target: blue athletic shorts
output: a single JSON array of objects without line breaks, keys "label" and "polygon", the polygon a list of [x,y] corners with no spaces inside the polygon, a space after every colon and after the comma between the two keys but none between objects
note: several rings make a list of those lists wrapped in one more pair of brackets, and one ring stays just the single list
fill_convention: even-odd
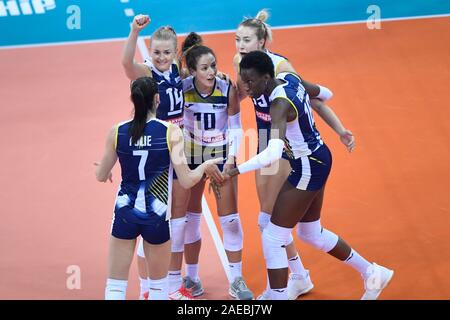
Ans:
[{"label": "blue athletic shorts", "polygon": [[140,219],[133,214],[133,210],[137,210],[126,206],[114,211],[111,234],[115,237],[120,239],[131,240],[137,238],[140,234],[148,243],[156,245],[164,243],[170,239],[169,221],[166,222],[165,215],[161,216],[154,214],[147,219]]},{"label": "blue athletic shorts", "polygon": [[310,155],[296,159],[290,161],[292,170],[288,178],[289,183],[298,189],[312,191],[320,190],[325,184],[331,170],[332,164],[332,156],[330,151],[324,143],[322,146]]}]

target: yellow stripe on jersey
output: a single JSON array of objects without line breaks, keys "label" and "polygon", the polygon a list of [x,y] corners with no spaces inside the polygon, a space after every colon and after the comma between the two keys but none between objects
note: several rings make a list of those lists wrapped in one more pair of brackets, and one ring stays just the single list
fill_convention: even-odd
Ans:
[{"label": "yellow stripe on jersey", "polygon": [[280,61],[276,64],[276,65],[274,69],[274,71],[275,77],[278,73],[278,71],[277,71],[279,66],[281,62],[285,61],[286,60],[282,60]]},{"label": "yellow stripe on jersey", "polygon": [[[296,120],[298,117],[298,113],[297,109],[294,104],[290,99],[286,97],[278,96],[279,97],[275,97],[277,98],[275,99],[280,98],[287,100],[294,109],[296,113]],[[295,120],[294,118],[293,122]]]},{"label": "yellow stripe on jersey", "polygon": [[295,159],[294,154],[292,150],[292,148],[288,139],[286,137],[282,140],[285,142],[285,152],[287,156],[291,159]]},{"label": "yellow stripe on jersey", "polygon": [[149,187],[149,192],[156,198],[162,202],[166,204],[168,203],[168,170],[165,170],[161,175],[154,179],[152,183]]},{"label": "yellow stripe on jersey", "polygon": [[114,149],[117,150],[118,138],[118,133],[119,125],[116,125],[115,130],[115,134],[114,145]]},{"label": "yellow stripe on jersey", "polygon": [[194,90],[185,91],[184,94],[184,98],[185,102],[190,103],[202,103],[207,102],[208,98],[213,97],[222,97],[224,96],[220,90],[215,89],[213,93],[207,97],[205,98],[202,97]]},{"label": "yellow stripe on jersey", "polygon": [[323,162],[313,157],[309,156],[310,159],[315,161],[321,164],[325,164]]},{"label": "yellow stripe on jersey", "polygon": [[169,124],[167,127],[166,134],[166,141],[168,148],[170,154],[171,152],[170,137],[170,129],[172,125],[173,124]]}]

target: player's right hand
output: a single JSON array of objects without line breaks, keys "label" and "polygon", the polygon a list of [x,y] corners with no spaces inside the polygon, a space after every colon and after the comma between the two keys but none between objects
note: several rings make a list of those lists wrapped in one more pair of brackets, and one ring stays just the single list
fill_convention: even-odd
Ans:
[{"label": "player's right hand", "polygon": [[144,15],[140,14],[134,17],[132,25],[133,30],[137,31],[139,32],[149,24],[151,20],[149,16],[148,15]]}]

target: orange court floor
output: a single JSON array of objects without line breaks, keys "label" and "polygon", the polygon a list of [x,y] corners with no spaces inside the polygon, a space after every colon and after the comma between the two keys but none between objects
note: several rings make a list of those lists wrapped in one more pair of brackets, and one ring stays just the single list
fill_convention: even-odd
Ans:
[{"label": "orange court floor", "polygon": [[[325,85],[333,90],[334,96],[329,104],[355,136],[357,147],[350,155],[331,129],[315,115],[318,129],[333,153],[334,163],[327,187],[322,218],[323,225],[343,238],[366,258],[395,270],[395,276],[380,298],[385,299],[450,299],[450,231],[448,224],[450,213],[450,111],[446,95],[450,81],[450,43],[443,38],[450,28],[450,17],[384,22],[381,30],[368,30],[364,23],[274,30],[274,40],[270,50],[286,56],[304,79]],[[120,65],[123,41],[0,50],[1,77],[0,142],[2,153],[0,170],[2,214],[0,237],[0,299],[103,299],[109,234],[114,200],[120,178],[117,166],[114,170],[114,183],[100,184],[95,179],[93,162],[102,156],[105,136],[112,125],[130,117],[132,106],[129,100],[129,84]],[[359,299],[363,292],[363,282],[359,275],[346,265],[296,239],[297,247],[315,285],[313,291],[300,299]],[[259,209],[253,173],[239,176],[239,209],[244,231],[243,274],[249,286],[257,296],[266,286],[265,268],[257,222]],[[203,221],[202,229],[203,245],[200,260],[200,274],[207,299],[229,299],[226,277],[208,229]],[[219,69],[235,78],[231,62],[235,51],[233,33],[204,35],[205,43],[217,53]],[[240,105],[244,129],[256,127],[251,101],[247,99]],[[69,290],[67,285],[72,265],[81,271],[81,288]],[[136,299],[139,293],[135,261],[130,276],[128,299]],[[205,192],[209,207],[218,226],[213,195]],[[241,152],[248,157],[255,149],[243,146]]]}]

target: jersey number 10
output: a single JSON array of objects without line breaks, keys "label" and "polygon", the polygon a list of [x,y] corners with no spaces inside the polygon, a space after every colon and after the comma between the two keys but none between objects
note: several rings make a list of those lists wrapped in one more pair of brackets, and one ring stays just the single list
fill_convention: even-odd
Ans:
[{"label": "jersey number 10", "polygon": [[[203,129],[206,130],[214,129],[216,124],[216,120],[215,115],[214,113],[194,113],[195,118],[196,116],[196,121],[201,123],[203,122],[204,127]],[[203,121],[202,120],[202,114],[203,116]]]}]

